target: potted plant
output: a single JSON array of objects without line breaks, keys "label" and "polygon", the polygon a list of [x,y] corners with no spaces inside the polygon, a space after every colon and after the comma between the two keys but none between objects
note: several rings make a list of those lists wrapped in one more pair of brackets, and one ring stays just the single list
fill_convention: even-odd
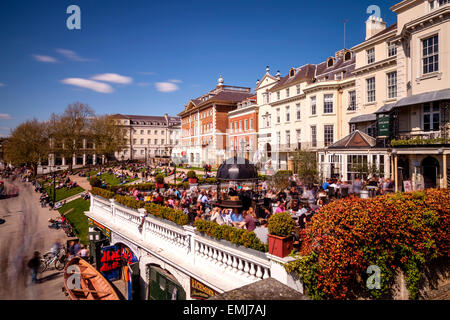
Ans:
[{"label": "potted plant", "polygon": [[164,175],[160,174],[158,174],[155,176],[156,188],[160,189],[158,188],[164,188]]},{"label": "potted plant", "polygon": [[271,217],[268,222],[268,231],[269,253],[276,256],[283,258],[289,255],[293,248],[293,242],[291,233],[295,226],[295,224],[289,212],[283,212],[275,214]]},{"label": "potted plant", "polygon": [[187,175],[189,183],[197,183],[197,179],[198,181],[195,171],[191,170],[189,171],[188,171]]}]

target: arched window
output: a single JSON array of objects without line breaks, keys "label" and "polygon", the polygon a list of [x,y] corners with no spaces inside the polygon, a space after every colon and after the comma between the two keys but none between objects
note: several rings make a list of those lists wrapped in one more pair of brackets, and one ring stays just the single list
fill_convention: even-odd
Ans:
[{"label": "arched window", "polygon": [[352,55],[351,52],[346,52],[345,57],[345,61],[351,60]]},{"label": "arched window", "polygon": [[290,73],[290,77],[293,77],[295,74],[295,69],[291,68],[289,75]]},{"label": "arched window", "polygon": [[330,58],[327,63],[328,68],[329,67],[332,67],[334,63],[334,62],[333,58]]}]

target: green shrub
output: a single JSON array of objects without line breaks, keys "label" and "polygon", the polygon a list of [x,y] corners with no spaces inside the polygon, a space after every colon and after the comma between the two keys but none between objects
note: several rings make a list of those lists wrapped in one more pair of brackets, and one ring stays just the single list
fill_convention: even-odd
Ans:
[{"label": "green shrub", "polygon": [[197,176],[195,171],[191,170],[187,172],[187,177],[193,179],[191,178],[196,178]]},{"label": "green shrub", "polygon": [[225,225],[220,225],[214,222],[202,220],[198,220],[193,223],[198,232],[205,234],[209,236],[218,240],[225,240],[239,246],[239,245],[259,251],[263,252],[267,252],[268,250],[267,246],[261,242],[254,232],[249,231],[244,229],[238,229],[231,226]]},{"label": "green shrub", "polygon": [[161,184],[165,183],[164,182],[164,175],[162,174],[157,174],[155,177],[155,179],[156,183]]},{"label": "green shrub", "polygon": [[100,188],[102,186],[102,182],[101,179],[100,179],[96,176],[92,176],[89,178],[89,182],[92,187]]},{"label": "green shrub", "polygon": [[151,204],[145,204],[145,208],[147,212],[157,217],[165,219],[173,222],[181,226],[188,224],[189,220],[188,221],[188,216],[185,214],[180,210],[175,210],[171,208],[150,203]]},{"label": "green shrub", "polygon": [[268,225],[269,234],[275,235],[281,237],[285,237],[290,236],[295,226],[295,222],[293,220],[291,216],[288,212],[282,212],[274,215],[269,218]]},{"label": "green shrub", "polygon": [[128,207],[131,208],[135,209],[144,208],[146,202],[137,200],[132,197],[126,196],[116,195],[114,198],[118,203]]},{"label": "green shrub", "polygon": [[102,197],[106,199],[109,199],[114,198],[114,192],[111,192],[107,190],[101,188],[93,187],[91,191],[90,192],[94,195],[96,195]]}]

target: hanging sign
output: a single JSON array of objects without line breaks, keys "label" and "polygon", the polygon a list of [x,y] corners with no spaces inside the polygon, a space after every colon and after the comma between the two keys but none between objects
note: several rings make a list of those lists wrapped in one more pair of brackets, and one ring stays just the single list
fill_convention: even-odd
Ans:
[{"label": "hanging sign", "polygon": [[381,137],[386,137],[390,136],[390,117],[388,116],[383,116],[385,117],[380,117],[378,121],[378,136]]},{"label": "hanging sign", "polygon": [[190,287],[191,293],[191,298],[196,299],[205,300],[211,297],[219,294],[218,292],[204,284],[197,280],[191,277],[191,282],[190,280],[191,289]]},{"label": "hanging sign", "polygon": [[101,230],[106,237],[110,240],[111,240],[111,230],[104,226],[94,220],[88,217],[89,227],[95,227]]}]

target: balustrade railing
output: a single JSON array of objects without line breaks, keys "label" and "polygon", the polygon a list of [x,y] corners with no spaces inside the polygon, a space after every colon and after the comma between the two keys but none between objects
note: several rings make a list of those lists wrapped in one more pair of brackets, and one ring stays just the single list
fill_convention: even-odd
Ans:
[{"label": "balustrade railing", "polygon": [[112,200],[104,199],[91,194],[91,206],[89,216],[94,219],[101,219],[100,223],[104,223],[113,231],[119,229],[131,238],[145,244],[162,247],[166,251],[178,254],[185,255],[186,261],[190,261],[195,265],[211,268],[216,272],[229,272],[236,276],[244,277],[247,282],[255,281],[270,277],[270,260],[264,253],[245,248],[241,248],[223,243],[202,235],[190,226],[181,227],[152,216],[146,215],[144,209],[135,210],[121,205]]}]

